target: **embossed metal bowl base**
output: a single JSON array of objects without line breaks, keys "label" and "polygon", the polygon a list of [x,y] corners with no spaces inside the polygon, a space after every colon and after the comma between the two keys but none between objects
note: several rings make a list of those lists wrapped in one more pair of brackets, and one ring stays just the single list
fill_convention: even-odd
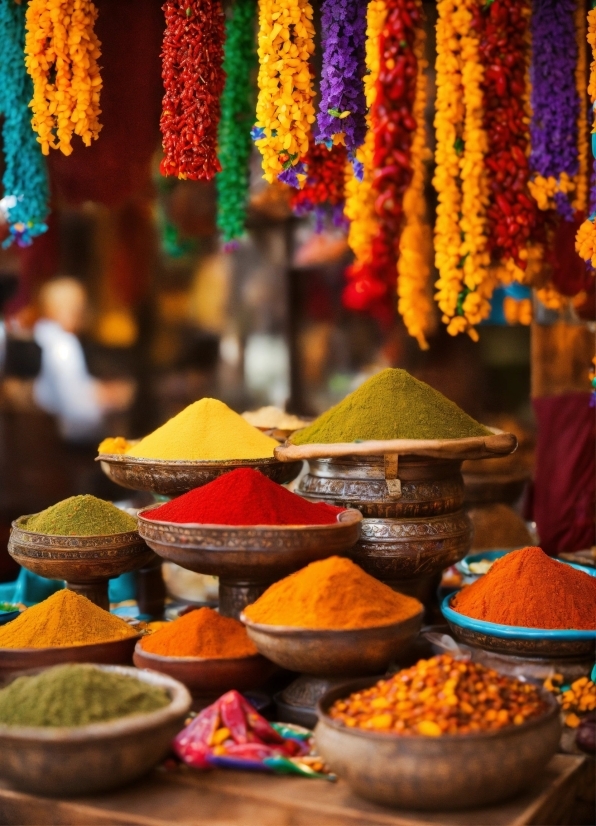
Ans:
[{"label": "embossed metal bowl base", "polygon": [[343,630],[308,629],[258,624],[241,615],[241,620],[245,623],[248,634],[262,654],[281,667],[293,671],[322,677],[349,676],[383,673],[391,661],[404,652],[413,641],[420,630],[423,614],[421,609],[418,614],[404,621],[379,627]]},{"label": "embossed metal bowl base", "polygon": [[127,638],[108,642],[77,646],[67,646],[48,648],[24,648],[20,649],[0,648],[0,676],[33,669],[45,668],[64,663],[92,663],[110,665],[128,665],[132,663],[133,651],[140,636],[138,634]]},{"label": "embossed metal bowl base", "polygon": [[96,458],[104,472],[112,481],[126,488],[147,491],[166,496],[177,496],[193,489],[207,484],[225,473],[238,468],[252,468],[258,470],[270,479],[281,484],[289,482],[296,478],[302,468],[302,461],[285,463],[273,458],[220,461],[159,460],[138,458],[120,454],[101,454]]},{"label": "embossed metal bowl base", "polygon": [[191,704],[191,697],[183,685],[162,674],[130,668],[99,666],[103,669],[133,677],[148,684],[164,688],[172,699],[169,705],[152,713],[133,715],[112,721],[75,728],[35,728],[0,725],[0,747],[3,756],[0,762],[0,776],[19,789],[30,793],[49,796],[65,796],[95,794],[128,784],[147,773],[167,755],[172,739],[181,728]]},{"label": "embossed metal bowl base", "polygon": [[549,710],[538,719],[492,732],[437,737],[397,736],[348,728],[331,719],[327,713],[333,703],[355,691],[372,686],[375,680],[366,679],[334,689],[325,695],[319,704],[319,720],[315,732],[317,750],[332,770],[360,796],[381,804],[409,809],[450,810],[479,807],[500,801],[519,793],[537,778],[557,750],[561,731],[558,705],[553,696],[543,692]]},{"label": "embossed metal bowl base", "polygon": [[9,554],[23,567],[41,576],[56,580],[66,580],[70,589],[82,594],[104,609],[109,609],[108,590],[108,580],[121,574],[137,570],[150,564],[156,557],[136,531],[100,536],[53,536],[26,530],[24,524],[31,516],[23,516],[13,522],[8,545]]},{"label": "embossed metal bowl base", "polygon": [[[277,714],[276,719],[281,721],[303,726],[310,729],[314,729],[318,720],[317,705],[324,695],[332,689],[350,682],[352,678],[340,677],[316,677],[302,674],[281,692],[274,696]],[[380,674],[377,679],[382,679]]]}]

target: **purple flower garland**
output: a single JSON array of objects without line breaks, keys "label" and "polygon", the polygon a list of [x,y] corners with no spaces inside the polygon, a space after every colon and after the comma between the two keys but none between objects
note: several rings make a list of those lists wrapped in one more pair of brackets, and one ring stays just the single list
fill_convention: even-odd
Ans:
[{"label": "purple flower garland", "polygon": [[364,142],[366,131],[366,104],[363,83],[365,67],[366,19],[367,0],[324,0],[321,10],[322,52],[321,102],[317,119],[319,131],[316,142],[325,142],[330,148],[334,135],[343,134],[346,147],[350,156]]},{"label": "purple flower garland", "polygon": [[[578,119],[580,103],[575,82],[575,70],[578,54],[574,16],[576,0],[534,0],[531,24],[533,57],[530,73],[532,118],[530,127],[531,139],[530,167],[532,171],[546,178],[553,177],[559,182],[562,172],[573,178],[578,174]],[[555,196],[556,211],[567,220],[573,220],[574,212],[568,195],[558,191]]]}]

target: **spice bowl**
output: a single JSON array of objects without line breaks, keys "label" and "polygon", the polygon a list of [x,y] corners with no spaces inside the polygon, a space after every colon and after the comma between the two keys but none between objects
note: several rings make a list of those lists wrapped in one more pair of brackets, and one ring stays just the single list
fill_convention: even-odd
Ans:
[{"label": "spice bowl", "polygon": [[30,516],[23,516],[13,522],[7,551],[21,566],[43,577],[56,580],[66,580],[68,588],[86,597],[104,609],[109,610],[108,579],[148,566],[155,559],[155,555],[136,531],[94,536],[69,536],[49,535],[26,530],[25,525]]},{"label": "spice bowl", "polygon": [[243,614],[240,619],[245,623],[248,634],[261,654],[282,668],[314,676],[335,677],[349,677],[384,673],[391,661],[402,654],[414,640],[422,624],[423,612],[422,608],[417,614],[405,620],[387,625],[360,629],[335,630],[325,629],[308,629],[285,626],[276,626],[254,623]]},{"label": "spice bowl", "polygon": [[451,603],[457,594],[449,594],[442,602],[442,612],[452,633],[458,641],[490,652],[527,658],[593,658],[596,641],[596,630],[560,630],[542,629],[503,625],[470,618],[452,608]]},{"label": "spice bowl", "polygon": [[67,663],[87,663],[111,665],[128,665],[132,663],[134,649],[141,635],[136,634],[127,638],[94,644],[73,646],[60,646],[44,648],[0,648],[0,677],[23,671],[50,667],[55,665]]},{"label": "spice bowl", "polygon": [[236,658],[169,657],[144,651],[140,640],[136,645],[133,657],[134,664],[140,669],[148,669],[168,675],[185,685],[196,700],[213,700],[229,690],[235,689],[241,692],[259,689],[277,669],[276,665],[259,654]]},{"label": "spice bowl", "polygon": [[225,461],[159,460],[133,457],[124,454],[99,454],[96,458],[105,474],[115,483],[129,489],[146,491],[166,496],[177,496],[207,484],[229,471],[241,468],[251,468],[259,471],[275,482],[282,484],[295,480],[302,468],[302,461],[282,462],[275,458],[229,460]]},{"label": "spice bowl", "polygon": [[449,810],[472,808],[499,802],[522,791],[535,781],[557,751],[561,730],[558,705],[553,695],[540,691],[549,708],[541,717],[495,731],[433,737],[417,735],[401,736],[346,727],[329,716],[328,711],[334,702],[356,691],[371,687],[377,681],[367,678],[332,689],[319,702],[315,738],[317,750],[331,770],[347,783],[355,794],[380,804],[408,809]]},{"label": "spice bowl", "polygon": [[150,685],[165,689],[170,697],[170,704],[156,711],[74,728],[28,727],[0,725],[0,746],[3,756],[0,766],[0,777],[18,789],[29,793],[51,796],[72,796],[98,793],[123,786],[146,774],[167,755],[173,738],[181,728],[191,705],[191,698],[186,688],[178,682],[163,674],[115,666],[96,666],[104,670],[132,677]]}]

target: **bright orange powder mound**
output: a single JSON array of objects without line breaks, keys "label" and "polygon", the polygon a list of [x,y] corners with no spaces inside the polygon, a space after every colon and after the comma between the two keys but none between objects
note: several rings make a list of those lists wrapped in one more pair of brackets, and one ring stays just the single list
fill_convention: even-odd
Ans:
[{"label": "bright orange powder mound", "polygon": [[167,624],[142,640],[142,647],[145,651],[163,656],[180,657],[196,657],[212,659],[239,658],[257,654],[257,649],[248,637],[245,627],[238,621],[232,618],[222,616],[212,609],[204,607],[190,612]]},{"label": "bright orange powder mound", "polygon": [[495,562],[486,575],[461,591],[450,605],[453,609],[471,618],[504,625],[543,629],[596,630],[596,578],[548,557],[539,547],[527,547],[508,554]]}]

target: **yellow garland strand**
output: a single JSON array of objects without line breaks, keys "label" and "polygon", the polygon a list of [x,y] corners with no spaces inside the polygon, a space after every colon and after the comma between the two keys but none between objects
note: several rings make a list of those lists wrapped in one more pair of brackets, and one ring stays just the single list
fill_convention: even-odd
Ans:
[{"label": "yellow garland strand", "polygon": [[[575,249],[583,260],[591,262],[593,268],[596,268],[596,221],[590,216],[581,225],[576,235]],[[590,67],[590,75],[588,87],[588,93],[593,104],[596,100],[596,9],[591,9],[588,14],[588,29],[587,40],[592,49],[592,59]],[[596,119],[592,128],[592,132],[596,132]]]},{"label": "yellow garland strand", "polygon": [[573,202],[574,209],[584,213],[587,208],[589,181],[588,128],[586,92],[587,47],[586,30],[586,17],[583,3],[577,2],[575,16],[576,34],[578,46],[578,57],[575,74],[576,86],[580,103],[578,121],[578,173],[575,184],[575,198]]},{"label": "yellow garland strand", "polygon": [[367,72],[364,77],[364,85],[367,108],[367,131],[365,141],[356,151],[356,161],[362,164],[363,176],[361,182],[355,177],[351,162],[346,165],[346,197],[344,213],[349,222],[348,243],[354,254],[357,263],[364,265],[370,263],[372,258],[372,243],[378,231],[378,221],[374,206],[375,200],[372,178],[374,170],[374,151],[375,137],[371,125],[371,111],[376,95],[376,86],[380,69],[380,54],[379,39],[385,22],[387,10],[384,0],[370,0],[367,10],[367,33],[365,61]]},{"label": "yellow garland strand", "polygon": [[424,190],[426,171],[425,163],[433,157],[426,143],[426,129],[425,116],[427,79],[425,73],[428,63],[425,58],[425,31],[417,28],[414,49],[417,61],[417,75],[415,99],[412,113],[417,125],[411,145],[411,165],[413,173],[412,180],[403,198],[404,224],[400,240],[397,268],[398,274],[397,290],[399,299],[398,310],[410,335],[416,338],[421,349],[428,349],[426,337],[433,325],[433,304],[429,290],[432,256],[432,232],[427,220]]},{"label": "yellow garland strand", "polygon": [[[315,49],[314,42],[313,10],[308,0],[259,0],[259,21],[258,52],[259,60],[258,85],[259,89],[256,111],[256,130],[263,130],[264,136],[254,140],[263,157],[262,162],[264,177],[270,183],[274,182],[287,164],[294,166],[305,156],[308,150],[310,128],[315,119],[315,113],[312,101],[315,93],[312,86],[312,73],[308,62]],[[300,174],[298,179],[303,181],[305,176]]]},{"label": "yellow garland strand", "polygon": [[48,155],[50,148],[59,149],[67,156],[72,152],[71,142],[73,134],[79,135],[87,147],[97,138],[101,127],[99,123],[100,108],[99,103],[102,84],[98,63],[101,45],[94,31],[97,10],[92,0],[30,0],[26,15],[25,63],[33,82],[33,98],[30,105],[33,111],[32,126],[37,133],[43,154]]}]

